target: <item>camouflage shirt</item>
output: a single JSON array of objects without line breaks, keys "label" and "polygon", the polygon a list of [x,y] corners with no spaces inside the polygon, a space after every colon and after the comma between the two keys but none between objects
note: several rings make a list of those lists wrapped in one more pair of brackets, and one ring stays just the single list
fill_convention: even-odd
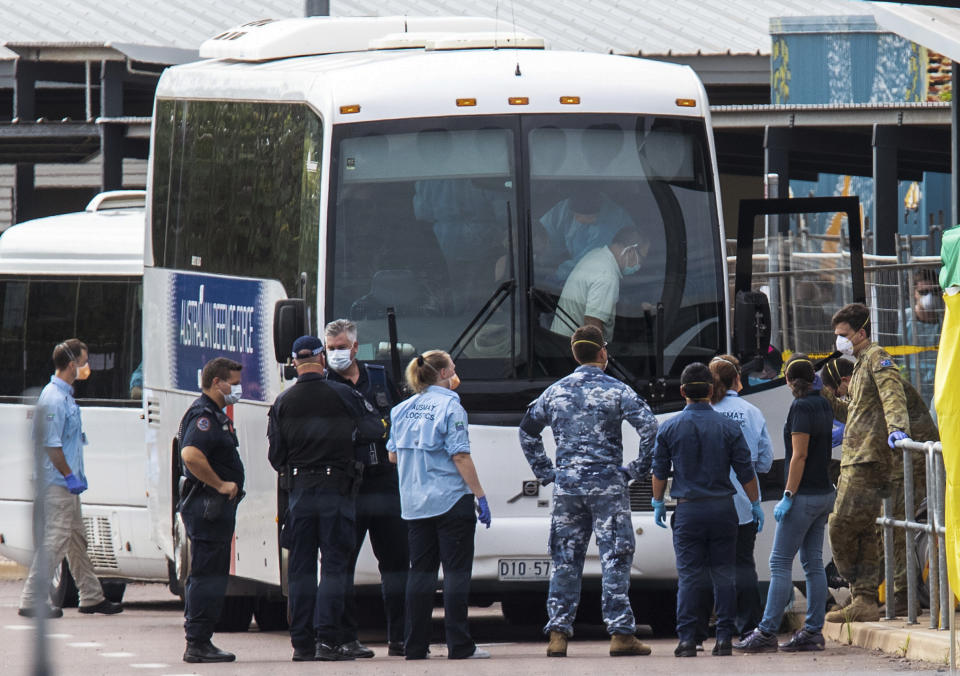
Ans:
[{"label": "camouflage shirt", "polygon": [[[630,387],[611,377],[595,366],[580,366],[571,374],[553,384],[531,403],[520,425],[519,436],[522,449],[535,475],[545,485],[555,480],[555,495],[613,495],[624,494],[626,480],[619,468],[623,463],[622,424],[625,419],[636,429],[640,437],[639,456],[627,466],[632,477],[639,478],[645,474],[641,466],[648,467],[657,430],[657,422],[649,407]],[[557,446],[555,468],[545,451],[540,432],[549,424]]]},{"label": "camouflage shirt", "polygon": [[858,356],[849,386],[849,402],[836,398],[825,388],[824,392],[833,407],[836,418],[846,424],[843,440],[841,466],[846,466],[871,462],[890,463],[893,455],[887,443],[888,435],[898,429],[910,435],[909,416],[904,388],[899,369],[887,352],[876,343],[872,343]]}]

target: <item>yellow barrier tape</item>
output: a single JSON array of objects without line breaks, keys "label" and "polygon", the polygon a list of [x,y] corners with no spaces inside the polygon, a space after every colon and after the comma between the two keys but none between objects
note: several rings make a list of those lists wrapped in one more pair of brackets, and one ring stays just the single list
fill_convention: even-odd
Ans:
[{"label": "yellow barrier tape", "polygon": [[[938,346],[896,345],[882,348],[892,356],[907,356],[924,352],[933,351],[938,351]],[[806,353],[810,360],[817,361],[828,357],[833,353]],[[790,350],[786,350],[782,352],[782,358],[784,362],[788,361],[794,352]]]}]

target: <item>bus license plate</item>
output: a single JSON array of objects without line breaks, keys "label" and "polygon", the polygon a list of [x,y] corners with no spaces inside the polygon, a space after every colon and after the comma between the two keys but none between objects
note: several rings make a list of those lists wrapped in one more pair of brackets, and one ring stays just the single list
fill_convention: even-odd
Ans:
[{"label": "bus license plate", "polygon": [[498,580],[503,581],[532,581],[549,580],[551,565],[551,559],[500,559],[498,567]]}]

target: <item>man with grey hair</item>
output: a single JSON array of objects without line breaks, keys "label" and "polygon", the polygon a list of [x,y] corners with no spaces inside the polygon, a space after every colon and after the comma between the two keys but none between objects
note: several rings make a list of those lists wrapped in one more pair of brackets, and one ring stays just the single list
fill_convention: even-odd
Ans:
[{"label": "man with grey hair", "polygon": [[[388,654],[392,656],[404,655],[404,611],[406,582],[409,560],[406,522],[401,517],[397,466],[387,460],[386,439],[356,446],[357,459],[364,464],[363,479],[356,501],[356,544],[348,576],[352,583],[357,559],[367,532],[381,572],[382,592],[387,622]],[[328,379],[348,385],[356,390],[389,421],[391,408],[402,399],[383,365],[357,361],[358,344],[356,324],[347,319],[336,319],[325,326]],[[361,644],[357,639],[356,599],[351,587],[347,594],[341,628],[340,649],[357,657],[373,657],[373,652]]]}]

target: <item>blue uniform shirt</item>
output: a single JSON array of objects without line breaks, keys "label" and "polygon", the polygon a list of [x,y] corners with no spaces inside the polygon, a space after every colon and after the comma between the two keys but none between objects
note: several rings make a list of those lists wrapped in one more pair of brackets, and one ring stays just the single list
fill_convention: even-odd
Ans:
[{"label": "blue uniform shirt", "polygon": [[[714,410],[719,412],[738,423],[749,447],[754,468],[758,474],[768,472],[772,466],[773,454],[771,442],[763,415],[757,407],[740,398],[737,392],[728,391],[724,399],[713,405]],[[734,502],[741,526],[753,522],[750,502],[740,482],[736,480],[735,473],[731,467],[730,478],[736,491]]]},{"label": "blue uniform shirt", "polygon": [[755,475],[749,448],[739,425],[722,414],[713,410],[708,402],[690,402],[678,415],[663,423],[657,435],[653,461],[653,474],[657,479],[665,480],[672,463],[673,469],[673,482],[670,493],[672,498],[683,498],[693,500],[732,496],[735,492],[730,477],[731,466],[741,484],[748,483]]},{"label": "blue uniform shirt", "polygon": [[[623,465],[622,424],[626,419],[640,434],[640,455],[627,466],[632,478],[641,478],[642,457],[652,449],[658,423],[647,404],[627,385],[607,375],[596,366],[580,366],[572,373],[547,388],[529,407],[521,423],[519,432],[521,447],[535,475],[544,485],[556,481],[554,495],[623,495],[625,479],[618,468]],[[547,425],[551,426],[556,443],[556,469],[545,452],[540,432]]]},{"label": "blue uniform shirt", "polygon": [[66,482],[62,474],[55,467],[43,447],[61,448],[72,473],[81,480],[85,480],[83,457],[83,446],[86,440],[82,431],[81,411],[74,398],[72,386],[54,374],[39,396],[34,415],[34,438],[42,455],[42,471],[44,484],[66,487]]},{"label": "blue uniform shirt", "polygon": [[447,513],[463,496],[472,493],[451,458],[454,454],[470,452],[467,417],[456,393],[444,387],[430,386],[424,391],[395,406],[391,411],[391,433],[387,445],[389,451],[397,453],[402,518],[406,520],[430,518]]}]

